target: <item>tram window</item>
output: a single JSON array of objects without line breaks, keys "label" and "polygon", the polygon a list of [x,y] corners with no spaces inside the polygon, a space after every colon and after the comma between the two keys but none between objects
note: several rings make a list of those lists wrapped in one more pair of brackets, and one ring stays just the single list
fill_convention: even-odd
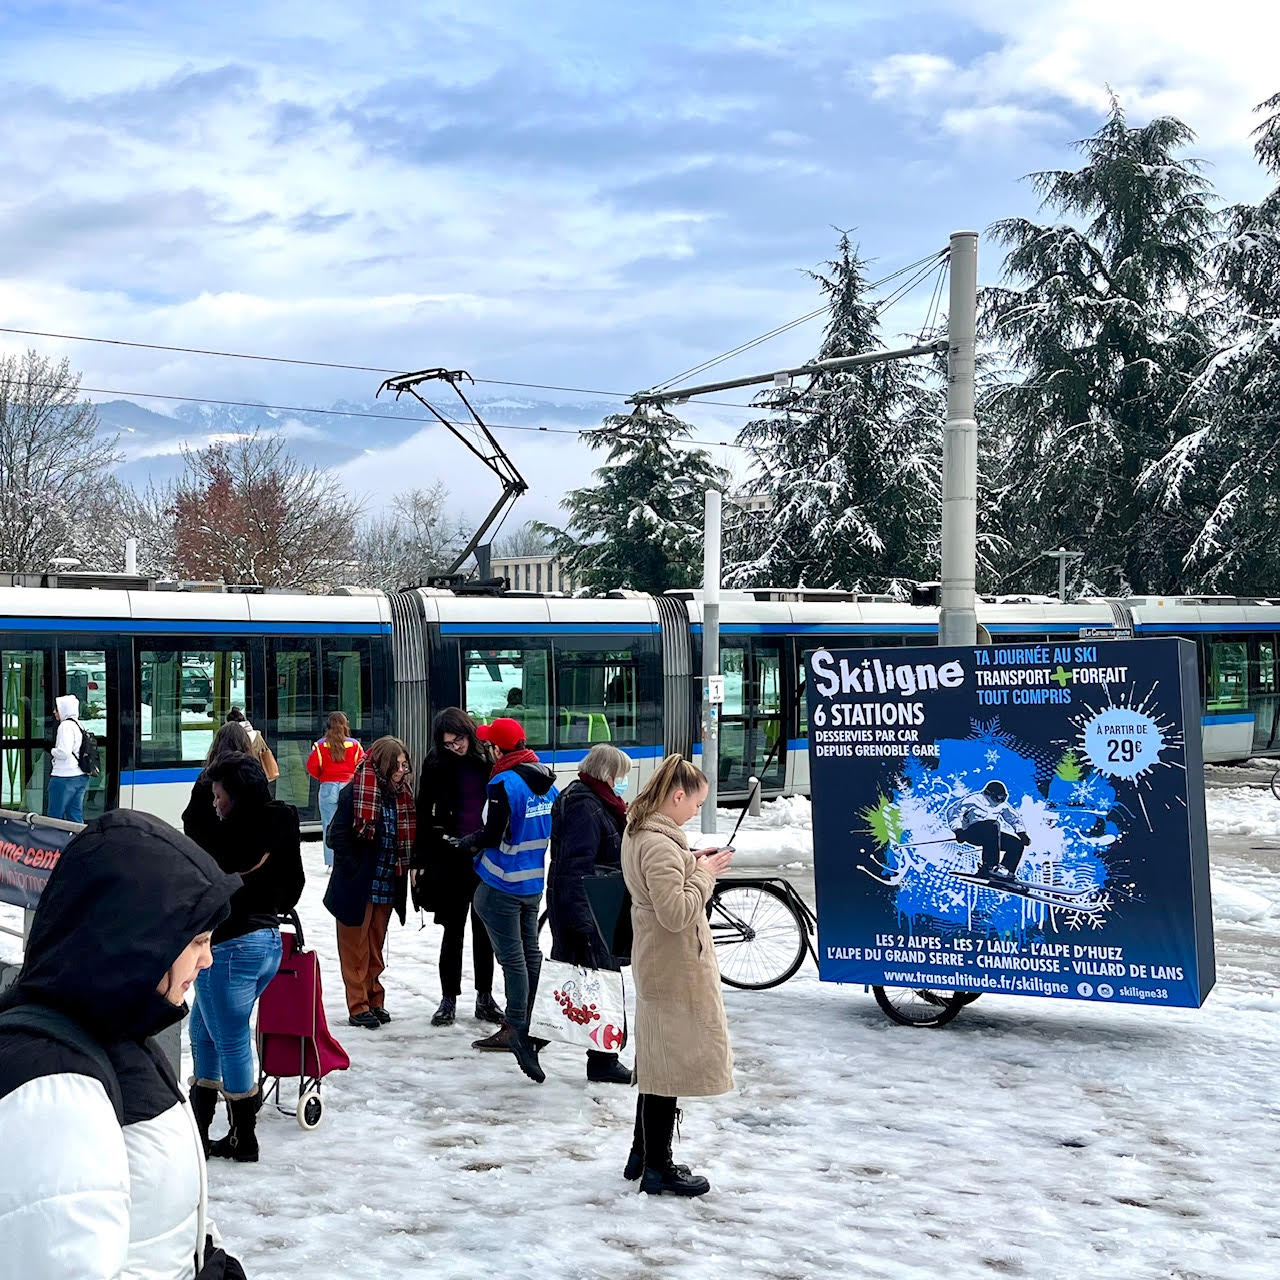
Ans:
[{"label": "tram window", "polygon": [[[345,638],[321,641],[323,663],[322,704],[315,713],[321,720],[334,710],[340,710],[347,716],[353,735],[367,746],[374,732],[374,711],[372,690],[373,666],[370,641]],[[315,732],[316,737],[320,736],[323,725],[317,725]]]},{"label": "tram window", "polygon": [[[586,747],[601,741],[619,746],[636,745],[646,740],[651,725],[656,726],[659,717],[658,708],[650,693],[656,685],[656,647],[644,640],[627,649],[601,647],[586,641],[556,641],[554,646],[558,713],[557,745],[562,748]],[[652,678],[646,679],[645,673],[652,663],[655,670]]]},{"label": "tram window", "polygon": [[1254,691],[1261,694],[1270,694],[1275,692],[1277,687],[1275,666],[1276,652],[1275,637],[1260,638],[1257,642],[1257,657],[1254,668],[1252,686]]},{"label": "tram window", "polygon": [[320,712],[317,702],[317,657],[315,640],[275,639],[268,646],[268,682],[271,693],[268,699],[266,737],[274,753],[279,771],[275,795],[277,799],[297,806],[301,816],[310,816],[311,782],[305,766],[312,744],[320,734]]},{"label": "tram window", "polygon": [[244,707],[247,700],[247,658],[245,650],[198,650],[173,647],[141,649],[138,655],[138,685],[140,705],[138,718],[139,758],[143,764],[176,763],[199,763],[205,759],[214,734],[232,706]]},{"label": "tram window", "polygon": [[46,649],[0,649],[0,807],[23,811],[44,812],[43,789],[49,766],[48,750],[52,740],[52,708],[47,699],[51,655]]},{"label": "tram window", "polygon": [[744,688],[746,680],[747,641],[721,641],[720,667],[724,682],[724,699],[721,709],[721,716],[737,716],[745,714],[744,703]]},{"label": "tram window", "polygon": [[[68,650],[63,651],[62,691],[76,696],[79,704],[79,721],[82,727],[95,735],[102,751],[113,754],[113,735],[108,731],[107,708],[107,656],[104,650]],[[107,771],[105,758],[99,775],[90,779],[84,799],[83,809],[86,821],[102,815],[106,805]]]},{"label": "tram window", "polygon": [[463,682],[465,709],[477,722],[485,723],[501,716],[512,716],[524,726],[530,748],[549,747],[550,705],[549,651],[542,647],[463,649]]},{"label": "tram window", "polygon": [[1210,638],[1208,645],[1208,678],[1206,692],[1206,710],[1210,713],[1247,709],[1248,657],[1248,646],[1245,640]]}]

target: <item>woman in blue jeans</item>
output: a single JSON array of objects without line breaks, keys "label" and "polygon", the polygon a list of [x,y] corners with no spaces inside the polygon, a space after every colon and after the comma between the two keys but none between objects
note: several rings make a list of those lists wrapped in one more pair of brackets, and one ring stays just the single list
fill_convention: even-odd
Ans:
[{"label": "woman in blue jeans", "polygon": [[[292,806],[271,799],[263,768],[248,754],[231,754],[209,767],[201,778],[208,783],[217,826],[210,825],[205,814],[191,811],[201,801],[195,796],[184,817],[184,829],[213,856],[223,870],[241,875],[242,887],[232,896],[230,915],[213,933],[213,964],[197,978],[190,1026],[194,1076],[189,1096],[207,1154],[249,1163],[260,1158],[255,1119],[261,1104],[253,1056],[250,1020],[254,1004],[279,968],[282,948],[277,918],[297,905],[304,883],[297,812]],[[230,1132],[211,1144],[209,1132],[220,1095],[226,1097],[230,1118]]]}]

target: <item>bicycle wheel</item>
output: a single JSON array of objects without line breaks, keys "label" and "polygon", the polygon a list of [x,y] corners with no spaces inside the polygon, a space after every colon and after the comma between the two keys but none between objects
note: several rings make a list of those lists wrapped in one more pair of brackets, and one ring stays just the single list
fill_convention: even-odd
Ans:
[{"label": "bicycle wheel", "polygon": [[1280,768],[1272,776],[1270,784],[1270,788],[1273,795],[1276,799],[1280,800]]},{"label": "bicycle wheel", "polygon": [[718,885],[708,904],[708,915],[722,981],[727,985],[738,989],[763,990],[782,984],[797,972],[806,954],[806,931],[803,921],[786,895],[773,885],[726,882]]},{"label": "bicycle wheel", "polygon": [[922,989],[874,986],[872,990],[876,1002],[889,1019],[903,1026],[926,1027],[939,1027],[951,1021],[968,1000],[961,998],[972,994],[961,992],[944,992]]}]

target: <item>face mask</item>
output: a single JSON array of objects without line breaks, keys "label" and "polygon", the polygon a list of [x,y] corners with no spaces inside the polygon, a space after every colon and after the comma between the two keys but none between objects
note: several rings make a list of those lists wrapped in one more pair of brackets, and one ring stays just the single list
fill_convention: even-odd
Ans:
[{"label": "face mask", "polygon": [[617,795],[622,796],[628,789],[629,785],[629,781],[626,777],[616,780],[613,784],[613,790]]}]

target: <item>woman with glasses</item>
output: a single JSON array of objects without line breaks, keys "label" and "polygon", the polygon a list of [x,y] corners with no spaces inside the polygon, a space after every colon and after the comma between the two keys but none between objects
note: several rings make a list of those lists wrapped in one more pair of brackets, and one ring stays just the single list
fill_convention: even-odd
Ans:
[{"label": "woman with glasses", "polygon": [[406,915],[406,880],[417,825],[408,749],[401,740],[387,735],[374,742],[342,791],[328,834],[334,853],[334,866],[324,898],[325,907],[336,917],[339,956],[351,1025],[370,1030],[379,1029],[392,1018],[384,1006],[385,992],[380,980],[385,967],[384,943],[393,907],[403,925]]},{"label": "woman with glasses", "polygon": [[437,714],[433,726],[433,746],[423,762],[417,796],[418,835],[411,867],[413,904],[419,909],[432,911],[443,932],[439,964],[442,999],[431,1020],[433,1026],[453,1025],[462,985],[462,967],[466,921],[470,914],[476,999],[475,1018],[499,1026],[503,1016],[492,996],[494,954],[487,931],[471,905],[479,880],[471,858],[449,840],[466,835],[482,827],[487,787],[494,760],[492,750],[478,739],[476,723],[459,707],[448,707]]}]

